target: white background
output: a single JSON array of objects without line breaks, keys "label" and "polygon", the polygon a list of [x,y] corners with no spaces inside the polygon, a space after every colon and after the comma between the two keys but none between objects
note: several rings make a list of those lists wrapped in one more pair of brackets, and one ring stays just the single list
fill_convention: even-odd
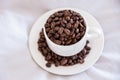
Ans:
[{"label": "white background", "polygon": [[[70,0],[0,0],[0,80],[120,80],[120,0]],[[30,53],[28,47],[28,38],[30,30],[35,21],[39,16],[52,9],[58,8],[60,7],[72,7],[82,9],[90,13],[98,20],[102,27],[104,32],[105,38],[105,44],[104,49],[102,55],[98,61],[90,68],[86,71],[72,76],[60,76],[51,74],[43,70],[35,64],[30,55]]]}]

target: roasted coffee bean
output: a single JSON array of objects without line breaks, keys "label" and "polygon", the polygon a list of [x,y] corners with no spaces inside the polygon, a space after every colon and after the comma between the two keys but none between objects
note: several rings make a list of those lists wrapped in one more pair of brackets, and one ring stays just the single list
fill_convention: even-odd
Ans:
[{"label": "roasted coffee bean", "polygon": [[64,58],[60,61],[60,62],[61,65],[65,65],[66,64],[68,60]]},{"label": "roasted coffee bean", "polygon": [[65,41],[62,41],[62,44],[65,45]]},{"label": "roasted coffee bean", "polygon": [[51,63],[46,63],[47,68],[48,67],[51,67]]},{"label": "roasted coffee bean", "polygon": [[47,54],[47,50],[46,49],[42,47],[42,50],[44,54]]},{"label": "roasted coffee bean", "polygon": [[52,22],[52,18],[48,18],[47,22],[50,23]]},{"label": "roasted coffee bean", "polygon": [[49,32],[48,35],[49,38],[53,35]]},{"label": "roasted coffee bean", "polygon": [[53,19],[55,18],[55,15],[53,15],[49,16]]},{"label": "roasted coffee bean", "polygon": [[71,23],[69,23],[65,26],[69,29],[72,27]]},{"label": "roasted coffee bean", "polygon": [[55,61],[55,65],[57,68],[60,64],[60,62],[59,61]]},{"label": "roasted coffee bean", "polygon": [[84,27],[80,22],[80,27],[83,28]]},{"label": "roasted coffee bean", "polygon": [[63,20],[62,20],[65,25],[67,22],[63,17]]},{"label": "roasted coffee bean", "polygon": [[57,21],[56,24],[56,26],[59,26],[60,25],[60,21]]},{"label": "roasted coffee bean", "polygon": [[68,63],[68,64],[72,64],[73,63],[71,58],[70,60],[69,58]]},{"label": "roasted coffee bean", "polygon": [[54,34],[54,30],[52,29],[47,33]]},{"label": "roasted coffee bean", "polygon": [[47,28],[46,29],[47,34],[50,30],[50,27],[49,27]]},{"label": "roasted coffee bean", "polygon": [[86,44],[89,44],[89,41],[87,40]]},{"label": "roasted coffee bean", "polygon": [[55,26],[55,22],[52,22],[51,24],[51,28],[54,28]]},{"label": "roasted coffee bean", "polygon": [[88,46],[86,46],[86,50],[90,50],[91,48]]},{"label": "roasted coffee bean", "polygon": [[59,29],[59,26],[57,26],[53,29],[56,31],[60,30]]},{"label": "roasted coffee bean", "polygon": [[76,43],[77,41],[75,37],[73,40],[73,43]]},{"label": "roasted coffee bean", "polygon": [[58,31],[59,34],[62,34],[64,30],[63,26],[62,28],[61,26]]},{"label": "roasted coffee bean", "polygon": [[38,43],[39,47],[46,47],[48,45],[45,43],[39,43],[39,45]]},{"label": "roasted coffee bean", "polygon": [[67,10],[64,11],[64,16],[69,16],[70,12]]},{"label": "roasted coffee bean", "polygon": [[54,21],[58,21],[60,19],[57,17],[55,17]]},{"label": "roasted coffee bean", "polygon": [[46,28],[50,27],[50,25],[51,24],[47,23],[45,25]]},{"label": "roasted coffee bean", "polygon": [[79,24],[79,22],[76,22],[73,27],[76,28],[78,28]]},{"label": "roasted coffee bean", "polygon": [[64,29],[65,25],[65,24],[62,20],[61,22],[61,25]]},{"label": "roasted coffee bean", "polygon": [[84,36],[85,32],[83,32],[85,31],[81,32],[80,36]]},{"label": "roasted coffee bean", "polygon": [[70,21],[70,16],[67,16],[66,19],[68,21]]},{"label": "roasted coffee bean", "polygon": [[70,30],[68,29],[64,29],[64,32],[68,35],[70,35]]},{"label": "roasted coffee bean", "polygon": [[70,19],[70,23],[73,24],[74,23],[73,19]]},{"label": "roasted coffee bean", "polygon": [[72,36],[72,38],[75,38],[75,32]]},{"label": "roasted coffee bean", "polygon": [[85,20],[81,19],[80,22],[81,23]]},{"label": "roasted coffee bean", "polygon": [[82,59],[82,61],[81,59],[79,63],[82,64],[84,63],[84,59]]},{"label": "roasted coffee bean", "polygon": [[56,32],[54,36],[57,40],[59,38],[59,34],[57,33]]},{"label": "roasted coffee bean", "polygon": [[56,44],[60,45],[61,43],[61,41],[59,40],[53,40]]},{"label": "roasted coffee bean", "polygon": [[79,29],[77,27],[76,32],[77,33],[79,33]]},{"label": "roasted coffee bean", "polygon": [[72,42],[71,38],[70,40],[68,40],[67,39],[66,44],[70,44]]},{"label": "roasted coffee bean", "polygon": [[59,13],[57,12],[54,14],[57,18],[59,15]]},{"label": "roasted coffee bean", "polygon": [[79,39],[81,34],[79,32],[76,36],[76,39]]},{"label": "roasted coffee bean", "polygon": [[51,58],[50,52],[46,57],[46,60],[50,60]]}]

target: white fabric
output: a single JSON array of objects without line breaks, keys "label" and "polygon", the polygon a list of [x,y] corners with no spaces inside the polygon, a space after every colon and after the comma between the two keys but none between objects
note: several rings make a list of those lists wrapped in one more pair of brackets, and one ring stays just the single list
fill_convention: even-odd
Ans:
[{"label": "white fabric", "polygon": [[[0,80],[120,80],[120,0],[0,0]],[[45,71],[36,65],[32,59],[28,48],[28,40],[29,32],[36,19],[41,15],[50,10],[55,8],[59,8],[60,7],[73,7],[85,10],[92,14],[98,20],[102,27],[105,35],[105,44],[104,49],[102,55],[98,61],[90,68],[86,71],[76,75],[70,76],[60,76],[51,74]]]}]

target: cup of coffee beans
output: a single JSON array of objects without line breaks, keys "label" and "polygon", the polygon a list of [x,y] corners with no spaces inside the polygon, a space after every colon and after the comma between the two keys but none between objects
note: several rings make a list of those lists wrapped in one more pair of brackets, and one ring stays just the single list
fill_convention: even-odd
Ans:
[{"label": "cup of coffee beans", "polygon": [[87,33],[88,35],[88,29],[89,25],[88,27],[85,17],[85,15],[81,13],[84,11],[78,9],[66,8],[62,8],[60,9],[56,9],[51,11],[51,14],[46,21],[46,22],[43,29],[44,35],[47,43],[50,49],[57,54],[63,56],[71,56],[76,54],[80,52],[84,47],[88,38]]}]

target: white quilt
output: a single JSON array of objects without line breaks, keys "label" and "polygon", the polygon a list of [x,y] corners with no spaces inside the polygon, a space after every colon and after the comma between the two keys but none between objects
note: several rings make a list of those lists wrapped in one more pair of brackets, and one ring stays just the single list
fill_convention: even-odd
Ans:
[{"label": "white quilt", "polygon": [[[0,80],[120,80],[120,0],[0,0]],[[51,74],[45,71],[36,65],[32,59],[28,48],[28,38],[30,30],[35,21],[39,16],[52,9],[58,8],[60,7],[72,7],[82,9],[90,13],[98,20],[102,27],[104,32],[105,38],[105,43],[103,52],[99,60],[90,68],[84,72],[71,76],[60,76]]]}]

